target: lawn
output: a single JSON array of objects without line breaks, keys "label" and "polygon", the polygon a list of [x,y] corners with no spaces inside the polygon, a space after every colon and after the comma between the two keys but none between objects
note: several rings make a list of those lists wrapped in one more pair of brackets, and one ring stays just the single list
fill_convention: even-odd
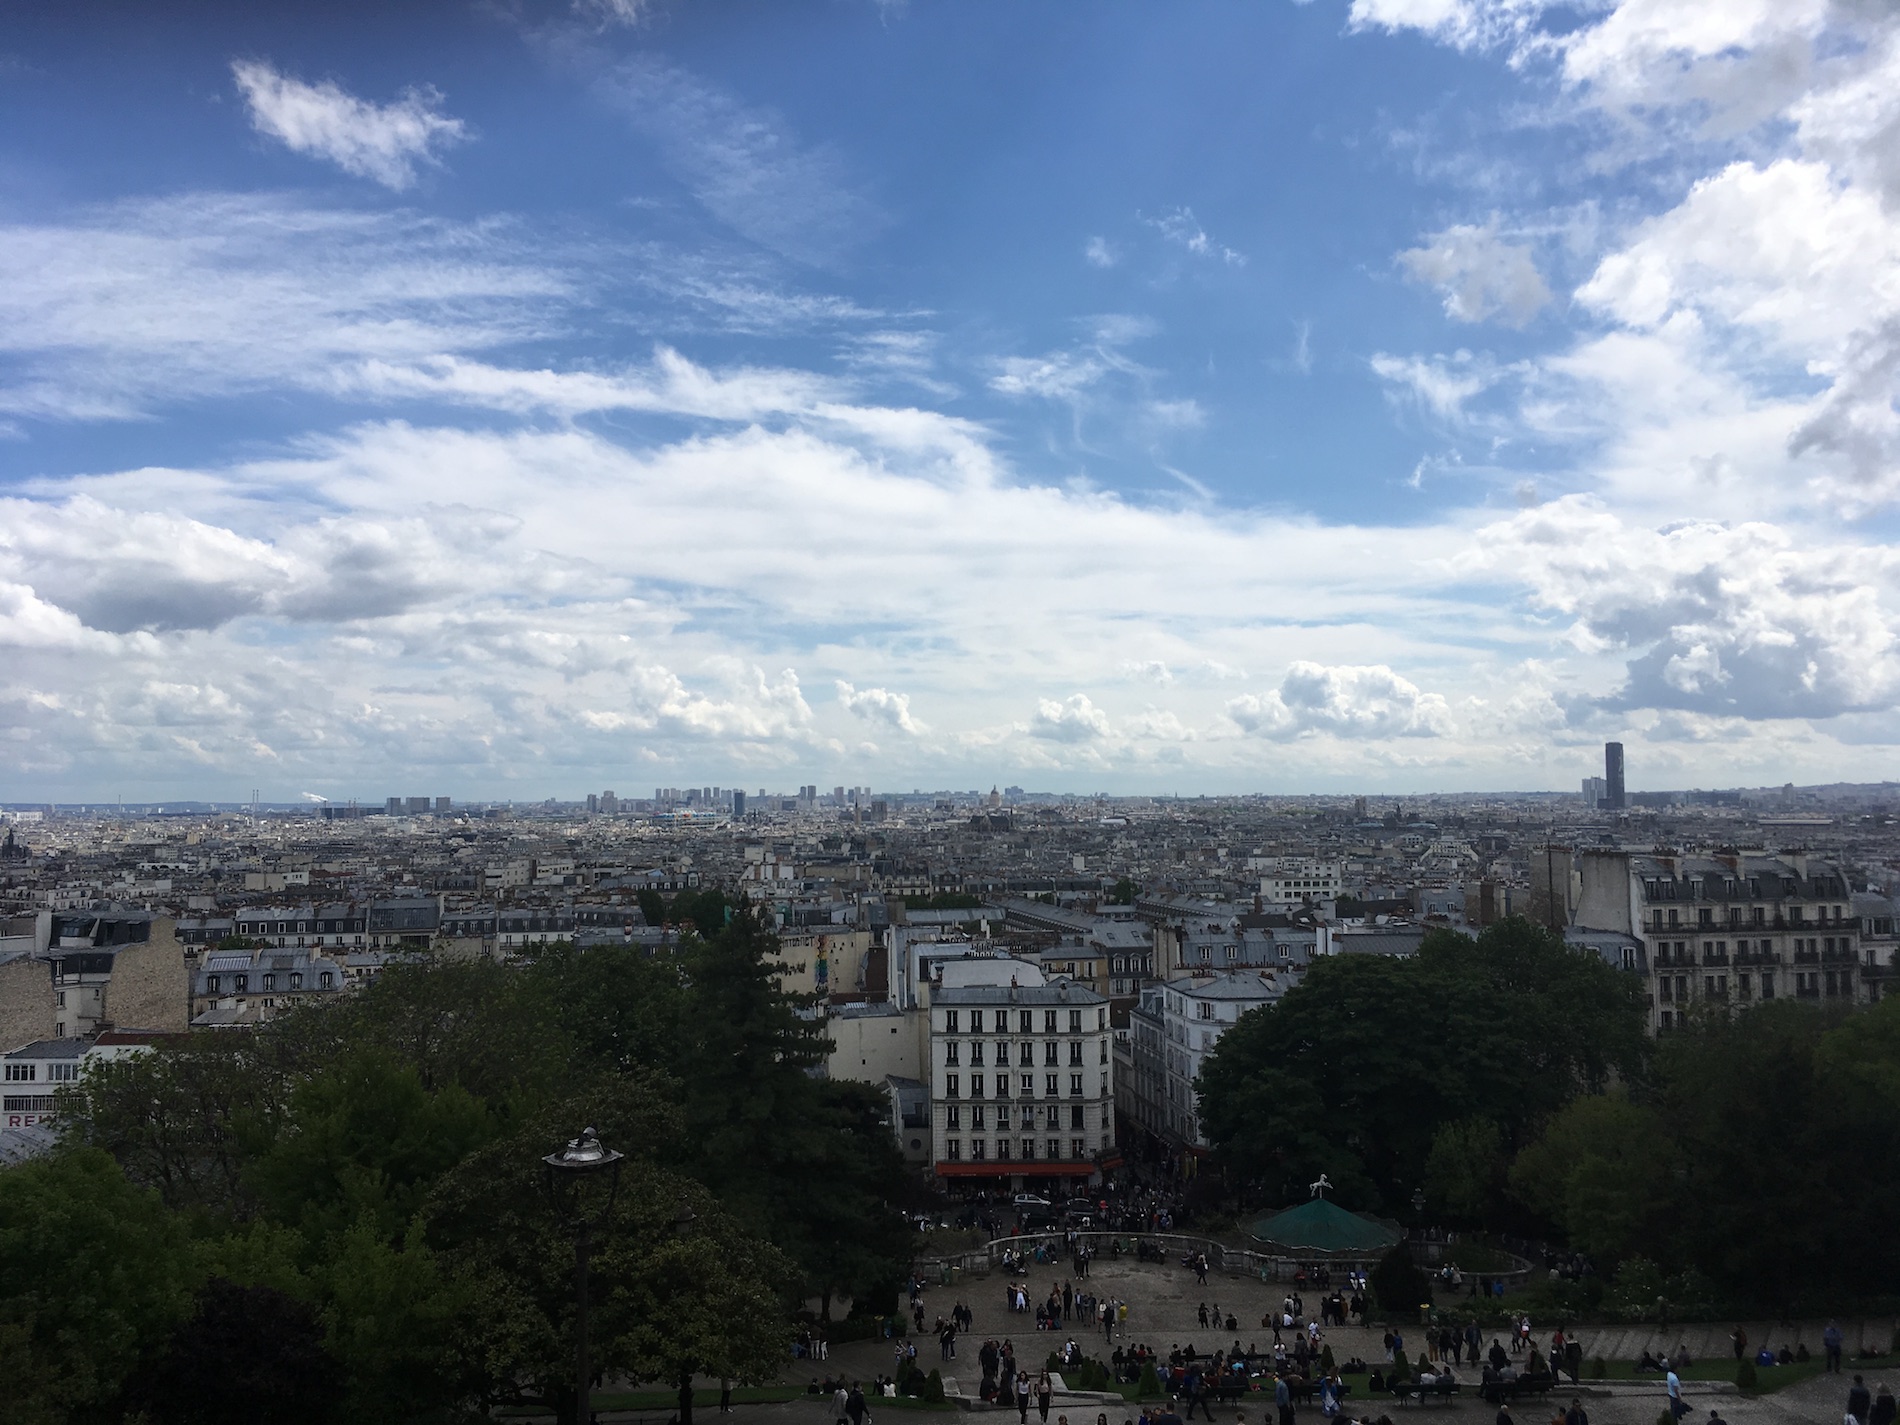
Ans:
[{"label": "lawn", "polygon": [[[1825,1362],[1818,1356],[1807,1362],[1799,1362],[1784,1366],[1756,1367],[1757,1383],[1751,1395],[1772,1393],[1822,1372]],[[1677,1374],[1686,1381],[1735,1382],[1739,1364],[1730,1357],[1697,1361]],[[1663,1377],[1650,1373],[1638,1374],[1632,1361],[1607,1361],[1605,1379],[1616,1381],[1642,1380],[1655,1382],[1660,1393]],[[1844,1363],[1844,1375],[1890,1369],[1900,1365],[1900,1357],[1883,1356]],[[1587,1386],[1593,1379],[1591,1366],[1585,1363],[1583,1384]]]}]

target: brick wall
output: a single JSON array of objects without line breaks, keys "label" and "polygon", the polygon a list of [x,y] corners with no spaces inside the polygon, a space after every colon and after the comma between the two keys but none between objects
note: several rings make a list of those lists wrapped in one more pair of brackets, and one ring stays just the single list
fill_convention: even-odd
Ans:
[{"label": "brick wall", "polygon": [[182,943],[177,939],[175,919],[161,918],[154,920],[149,941],[119,949],[106,995],[103,1017],[117,1027],[184,1032],[189,1024],[189,977]]},{"label": "brick wall", "polygon": [[52,1037],[54,1000],[50,969],[46,962],[25,954],[20,954],[0,964],[0,1052],[10,1052],[32,1042]]}]

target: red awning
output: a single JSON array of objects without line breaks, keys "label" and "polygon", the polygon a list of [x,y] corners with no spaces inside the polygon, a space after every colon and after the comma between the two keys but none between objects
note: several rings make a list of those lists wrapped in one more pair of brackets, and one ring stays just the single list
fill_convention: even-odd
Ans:
[{"label": "red awning", "polygon": [[940,1162],[936,1164],[935,1172],[942,1176],[1067,1176],[1088,1177],[1096,1171],[1094,1164],[1041,1161],[1019,1161],[984,1160],[974,1161]]}]

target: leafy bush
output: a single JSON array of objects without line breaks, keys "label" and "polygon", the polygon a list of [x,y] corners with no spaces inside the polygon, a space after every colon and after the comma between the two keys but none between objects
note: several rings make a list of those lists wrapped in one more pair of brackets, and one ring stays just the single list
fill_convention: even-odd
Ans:
[{"label": "leafy bush", "polygon": [[1752,1360],[1745,1358],[1739,1363],[1736,1379],[1737,1388],[1745,1392],[1754,1392],[1758,1386],[1757,1368]]},{"label": "leafy bush", "polygon": [[1329,1375],[1336,1369],[1336,1360],[1330,1343],[1322,1346],[1320,1357],[1320,1366],[1322,1373]]},{"label": "leafy bush", "polygon": [[1157,1398],[1163,1394],[1159,1378],[1152,1361],[1143,1365],[1138,1386],[1140,1397],[1144,1399]]},{"label": "leafy bush", "polygon": [[1388,1315],[1402,1315],[1409,1319],[1418,1308],[1432,1299],[1430,1280],[1413,1260],[1406,1245],[1401,1243],[1386,1254],[1369,1276],[1369,1284],[1380,1309]]},{"label": "leafy bush", "polygon": [[1598,1355],[1591,1361],[1591,1375],[1593,1379],[1600,1380],[1607,1378],[1607,1363],[1604,1357]]},{"label": "leafy bush", "polygon": [[946,1399],[941,1371],[934,1367],[925,1378],[921,1398],[927,1403],[941,1403]]}]

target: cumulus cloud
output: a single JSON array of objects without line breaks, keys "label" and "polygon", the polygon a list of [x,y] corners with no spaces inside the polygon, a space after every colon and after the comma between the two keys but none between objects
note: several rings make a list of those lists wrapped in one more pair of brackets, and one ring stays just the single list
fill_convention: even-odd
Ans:
[{"label": "cumulus cloud", "polygon": [[1653,529],[1631,524],[1591,499],[1573,495],[1483,530],[1472,565],[1510,572],[1527,581],[1540,608],[1574,618],[1582,642],[1629,654],[1625,684],[1596,701],[1610,709],[1651,708],[1750,718],[1824,718],[1891,706],[1900,692],[1900,653],[1894,640],[1895,584],[1900,558],[1887,549],[1805,546],[1783,529],[1757,522],[1728,525],[1699,520]]},{"label": "cumulus cloud", "polygon": [[1107,716],[1087,695],[1076,693],[1061,701],[1040,699],[1029,729],[1033,737],[1066,743],[1084,743],[1109,738],[1112,730]]},{"label": "cumulus cloud", "polygon": [[1119,255],[1110,243],[1102,236],[1092,236],[1084,246],[1084,258],[1091,265],[1098,268],[1105,269],[1115,266],[1119,259]]},{"label": "cumulus cloud", "polygon": [[415,184],[418,166],[439,164],[439,150],[468,138],[463,122],[440,112],[441,96],[431,88],[413,88],[389,105],[378,105],[352,96],[333,81],[311,84],[286,75],[262,60],[234,60],[231,71],[248,107],[253,128],[296,152],[327,160],[347,172],[400,191]]},{"label": "cumulus cloud", "polygon": [[1278,688],[1263,695],[1246,694],[1227,702],[1227,716],[1249,734],[1280,739],[1323,733],[1343,738],[1440,737],[1452,732],[1449,708],[1442,695],[1427,693],[1386,666],[1324,665],[1307,660],[1292,663]]},{"label": "cumulus cloud", "polygon": [[892,692],[880,687],[860,690],[840,678],[836,683],[838,700],[845,709],[863,720],[888,726],[913,737],[920,736],[929,730],[927,725],[912,716],[909,695]]},{"label": "cumulus cloud", "polygon": [[1528,248],[1501,238],[1495,219],[1483,226],[1454,225],[1428,237],[1422,246],[1399,253],[1398,261],[1412,278],[1440,290],[1447,315],[1460,322],[1477,323],[1496,317],[1506,325],[1521,328],[1549,303],[1551,294]]}]

